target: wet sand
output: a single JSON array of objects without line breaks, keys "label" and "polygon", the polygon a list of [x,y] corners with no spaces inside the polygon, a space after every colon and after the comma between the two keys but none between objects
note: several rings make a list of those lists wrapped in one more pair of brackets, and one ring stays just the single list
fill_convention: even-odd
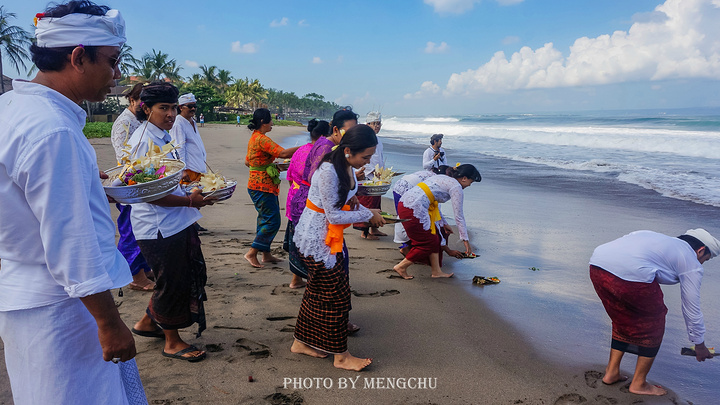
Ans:
[{"label": "wet sand", "polygon": [[[470,262],[446,259],[446,271],[458,271],[457,278],[431,280],[428,267],[415,265],[409,271],[417,277],[409,282],[393,276],[392,266],[402,258],[389,236],[377,241],[362,240],[357,231],[346,230],[345,235],[350,251],[353,306],[349,319],[363,328],[348,340],[351,354],[373,358],[373,364],[360,374],[333,368],[331,359],[317,359],[291,353],[292,333],[303,292],[287,287],[291,277],[286,261],[254,270],[243,257],[254,236],[256,214],[245,188],[247,169],[243,164],[249,131],[230,125],[208,125],[201,131],[212,167],[240,183],[234,196],[228,201],[202,209],[200,224],[210,231],[201,235],[208,271],[207,329],[200,338],[194,338],[195,326],[180,332],[185,340],[208,350],[208,359],[196,364],[161,357],[162,341],[136,336],[138,364],[150,404],[300,404],[370,403],[385,404],[629,404],[642,400],[646,404],[685,403],[673,394],[657,399],[629,394],[624,384],[606,386],[600,383],[604,362],[588,362],[567,366],[535,348],[541,345],[505,320],[502,308],[493,308],[473,295],[482,293],[502,295],[502,288],[512,289],[512,283],[469,289],[469,277],[480,269],[496,274],[504,266],[521,268],[548,258],[546,249],[514,252],[500,262],[503,230],[512,225],[519,235],[523,227],[532,228],[532,216],[519,216],[510,226],[503,218],[489,210],[482,215],[483,227],[494,231],[482,234],[482,244],[474,243],[479,253],[486,254]],[[122,317],[130,327],[143,313],[150,294],[124,289],[124,297],[116,297]],[[112,167],[114,159],[109,139],[93,140],[101,169]],[[515,202],[533,196],[533,190],[515,186],[495,189],[506,194],[493,197]],[[4,367],[0,376],[0,403],[12,403]],[[276,140],[302,132],[301,128],[276,127],[269,135]],[[281,247],[286,221],[283,215],[283,225],[273,245],[276,256],[286,257]],[[288,185],[285,181],[281,187],[281,208]],[[385,211],[391,211],[392,203],[385,202]],[[551,313],[543,322],[553,323]],[[596,350],[606,352],[603,342]],[[562,204],[562,198],[547,203]]]}]

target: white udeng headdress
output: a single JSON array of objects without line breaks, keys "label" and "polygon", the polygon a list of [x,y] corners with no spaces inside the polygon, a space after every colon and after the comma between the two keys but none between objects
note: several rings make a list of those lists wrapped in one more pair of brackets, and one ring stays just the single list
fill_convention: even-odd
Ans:
[{"label": "white udeng headdress", "polygon": [[86,46],[121,46],[126,42],[125,31],[125,22],[118,10],[112,9],[102,16],[79,13],[69,14],[60,18],[48,17],[38,14],[35,34],[38,46],[52,48],[64,47],[81,45]]},{"label": "white udeng headdress", "polygon": [[195,96],[191,93],[187,93],[180,96],[178,100],[178,105],[182,105],[187,104],[192,102],[196,102],[196,100]]}]

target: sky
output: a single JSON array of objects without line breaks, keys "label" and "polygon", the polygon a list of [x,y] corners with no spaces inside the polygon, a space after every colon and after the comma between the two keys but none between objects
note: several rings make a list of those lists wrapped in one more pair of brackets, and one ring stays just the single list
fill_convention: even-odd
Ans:
[{"label": "sky", "polygon": [[[303,95],[314,91],[341,105],[352,105],[359,114],[378,109],[385,115],[450,115],[711,107],[720,106],[720,0],[381,0],[364,0],[349,2],[314,0],[253,1],[113,0],[103,3],[120,10],[126,20],[128,42],[137,58],[153,49],[163,51],[178,61],[183,77],[200,72],[200,64],[230,70],[235,78],[259,79],[264,86]],[[18,14],[11,23],[30,30],[33,15],[44,10],[48,2],[35,0],[2,0],[7,11]],[[4,61],[5,74],[11,77],[25,77]]]}]

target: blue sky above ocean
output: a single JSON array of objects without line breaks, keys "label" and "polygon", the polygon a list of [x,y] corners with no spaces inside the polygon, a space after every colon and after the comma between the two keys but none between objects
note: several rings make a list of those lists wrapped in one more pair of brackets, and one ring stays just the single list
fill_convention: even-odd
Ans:
[{"label": "blue sky above ocean", "polygon": [[[353,105],[361,114],[375,108],[394,115],[438,115],[582,110],[705,107],[720,107],[720,24],[720,6],[713,0],[556,1],[520,0],[409,0],[394,2],[372,0],[357,2],[311,1],[230,2],[217,0],[208,2],[115,0],[106,3],[122,11],[128,26],[128,42],[137,57],[155,48],[170,54],[182,67],[184,77],[199,72],[198,65],[214,65],[231,71],[236,78],[258,78],[265,86],[301,94],[316,92],[337,103]],[[10,23],[29,28],[34,14],[43,10],[47,2],[34,0],[5,0],[5,8],[19,16]],[[5,73],[14,78],[20,75],[4,60]]]}]

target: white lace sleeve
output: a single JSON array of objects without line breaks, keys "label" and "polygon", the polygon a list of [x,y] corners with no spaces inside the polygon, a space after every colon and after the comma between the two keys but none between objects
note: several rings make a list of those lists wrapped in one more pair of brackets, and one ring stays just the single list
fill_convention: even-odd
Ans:
[{"label": "white lace sleeve", "polygon": [[113,124],[111,131],[111,140],[115,153],[116,159],[119,163],[125,153],[122,150],[126,141],[129,141],[130,136],[132,135],[129,121],[126,118],[124,111]]},{"label": "white lace sleeve", "polygon": [[464,209],[463,205],[464,201],[464,193],[461,185],[458,183],[451,188],[450,188],[449,192],[451,199],[455,219],[458,230],[459,235],[461,240],[469,240],[466,226],[464,216]]}]

